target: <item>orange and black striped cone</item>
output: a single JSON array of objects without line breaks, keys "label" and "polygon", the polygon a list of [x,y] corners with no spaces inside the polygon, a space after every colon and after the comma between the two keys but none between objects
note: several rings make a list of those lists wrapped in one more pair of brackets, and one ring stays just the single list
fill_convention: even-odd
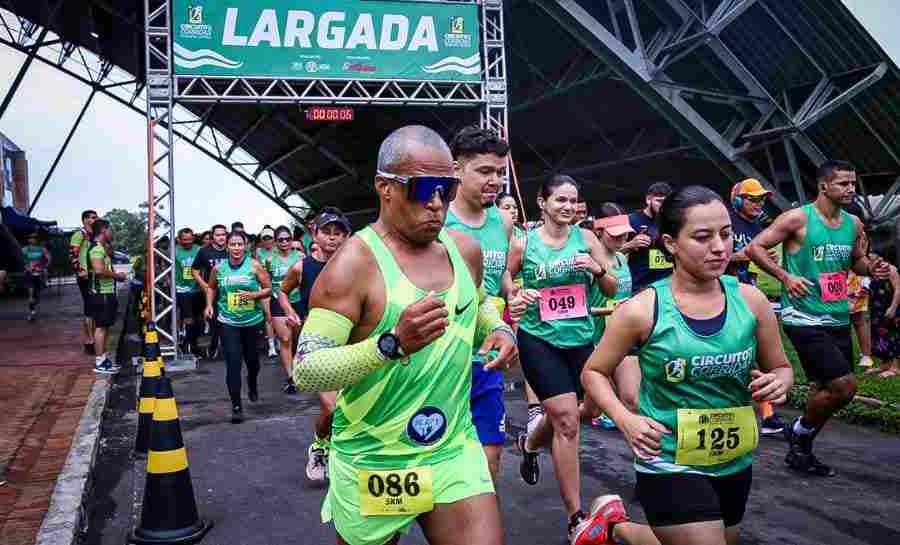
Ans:
[{"label": "orange and black striped cone", "polygon": [[140,526],[136,528],[131,538],[131,543],[146,544],[170,544],[193,543],[199,541],[212,526],[212,522],[204,520],[199,517],[189,470],[187,456],[183,441],[170,379],[163,376],[158,378],[147,465],[147,475]]}]

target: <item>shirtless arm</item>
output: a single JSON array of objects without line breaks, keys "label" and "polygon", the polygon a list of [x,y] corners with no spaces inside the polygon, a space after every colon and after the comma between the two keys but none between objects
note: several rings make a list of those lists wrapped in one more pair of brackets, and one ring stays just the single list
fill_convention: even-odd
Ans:
[{"label": "shirtless arm", "polygon": [[271,295],[271,280],[269,275],[265,268],[257,260],[253,260],[252,265],[253,271],[260,285],[261,289],[257,291],[248,293],[247,298],[250,299],[268,299]]},{"label": "shirtless arm", "polygon": [[610,270],[610,264],[605,256],[601,243],[594,233],[589,230],[582,228],[582,236],[587,243],[590,249],[590,256],[596,264],[600,265],[601,269],[593,270],[594,279],[603,294],[609,297],[614,296],[617,288],[615,275]]},{"label": "shirtless arm", "polygon": [[296,313],[290,303],[289,294],[294,290],[300,288],[300,280],[302,277],[303,261],[301,260],[290,267],[282,283],[278,296],[278,301],[287,318],[287,322],[290,327],[297,327],[302,324],[302,321]]},{"label": "shirtless arm", "polygon": [[[219,267],[221,265],[216,265],[211,270],[208,283],[203,283],[207,305],[204,314],[207,319],[212,319],[214,315],[215,296],[218,285],[217,279]],[[197,274],[196,268],[194,271],[195,275]]]},{"label": "shirtless arm", "polygon": [[890,265],[879,256],[870,254],[870,244],[862,222],[857,216],[853,216],[856,233],[856,238],[851,259],[851,268],[857,274],[863,276],[871,276],[878,279],[887,279],[890,271]]},{"label": "shirtless arm", "polygon": [[753,400],[757,402],[768,401],[777,404],[785,403],[787,393],[793,385],[793,371],[785,353],[778,322],[767,298],[758,288],[741,283],[740,288],[742,296],[757,319],[756,331],[758,342],[757,360],[759,368],[752,371],[753,379],[749,386]]},{"label": "shirtless arm", "polygon": [[[784,270],[771,255],[768,250],[781,243],[793,241],[801,241],[805,235],[806,225],[806,214],[800,209],[794,209],[782,214],[767,228],[752,240],[746,249],[748,257],[759,267],[780,281],[792,298],[799,298],[808,295],[813,285],[808,279],[791,275]],[[786,244],[783,251],[787,252],[791,250]]]}]

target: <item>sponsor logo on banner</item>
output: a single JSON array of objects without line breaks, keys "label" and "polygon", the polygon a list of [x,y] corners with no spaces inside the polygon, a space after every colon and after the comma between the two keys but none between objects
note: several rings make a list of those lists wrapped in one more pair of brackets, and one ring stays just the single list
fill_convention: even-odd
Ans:
[{"label": "sponsor logo on banner", "polygon": [[195,39],[197,38],[204,39],[212,39],[212,29],[211,25],[203,24],[203,5],[190,5],[188,8],[188,23],[180,25],[179,29],[181,38]]},{"label": "sponsor logo on banner", "polygon": [[345,71],[354,72],[369,73],[373,73],[377,71],[377,67],[374,65],[365,64],[361,63],[344,63],[343,68]]},{"label": "sponsor logo on banner", "polygon": [[450,19],[450,27],[449,32],[444,35],[444,45],[449,48],[468,48],[472,46],[472,35],[465,32],[465,18],[460,16],[452,16]]}]

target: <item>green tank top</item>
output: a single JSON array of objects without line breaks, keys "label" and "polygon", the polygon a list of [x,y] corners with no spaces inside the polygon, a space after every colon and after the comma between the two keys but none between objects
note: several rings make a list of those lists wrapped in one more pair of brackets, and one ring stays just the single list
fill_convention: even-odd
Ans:
[{"label": "green tank top", "polygon": [[[410,357],[408,364],[390,362],[361,381],[339,391],[333,421],[332,449],[352,462],[355,467],[367,469],[402,469],[423,465],[431,465],[457,456],[464,447],[478,441],[470,413],[471,359],[478,304],[478,292],[467,265],[447,231],[442,229],[438,239],[446,247],[454,274],[454,281],[450,288],[437,294],[450,310],[450,324],[443,336]],[[404,275],[390,251],[372,228],[368,227],[357,233],[374,255],[384,282],[387,298],[385,310],[379,323],[369,337],[377,337],[395,327],[402,311],[409,305],[425,296],[426,292],[418,288]]]},{"label": "green tank top", "polygon": [[[801,207],[807,218],[806,236],[800,249],[794,254],[787,251],[783,252],[784,268],[787,273],[808,279],[813,285],[808,296],[797,299],[791,298],[786,289],[782,291],[782,319],[785,324],[796,326],[844,326],[849,324],[849,305],[846,295],[846,283],[856,236],[856,228],[851,215],[841,210],[841,226],[831,229],[822,220],[812,203]],[[822,288],[843,289],[843,296],[827,302],[823,298]]]},{"label": "green tank top", "polygon": [[[581,228],[570,228],[569,238],[561,249],[550,248],[543,241],[537,230],[527,231],[522,267],[523,287],[527,289],[537,289],[567,286],[583,286],[585,290],[586,300],[594,279],[589,272],[574,270],[574,259],[579,254],[589,254],[589,249],[582,236]],[[594,331],[594,325],[589,311],[584,317],[542,321],[538,303],[528,306],[519,324],[524,331],[560,348],[568,348],[586,345],[592,342]]]},{"label": "green tank top", "polygon": [[[268,271],[271,277],[272,287],[272,296],[277,298],[280,292],[283,283],[288,271],[291,267],[302,259],[302,255],[297,250],[291,250],[287,258],[282,257],[280,252],[273,252],[271,258],[268,262]],[[295,303],[299,302],[301,298],[299,289],[295,289],[288,295],[289,303]]]},{"label": "green tank top", "polygon": [[472,227],[462,222],[452,211],[448,209],[445,227],[457,230],[466,233],[480,242],[483,256],[483,283],[487,294],[496,297],[500,295],[502,286],[502,276],[506,269],[509,246],[509,239],[500,213],[496,206],[492,206],[486,210],[486,219],[480,227]]},{"label": "green tank top", "polygon": [[245,257],[240,266],[233,268],[229,259],[225,259],[220,263],[217,276],[218,288],[218,318],[221,323],[237,327],[246,327],[259,324],[265,319],[257,299],[241,303],[238,297],[238,292],[245,291],[259,291],[260,287],[258,280],[253,271],[251,258]]},{"label": "green tank top", "polygon": [[[757,344],[756,329],[757,319],[741,296],[738,280],[724,274],[720,279],[726,299],[726,318],[721,331],[709,336],[698,335],[686,323],[673,298],[670,277],[651,284],[656,293],[657,316],[653,330],[639,352],[641,374],[640,397],[640,413],[661,423],[674,432],[662,436],[661,455],[651,460],[635,459],[635,470],[650,473],[696,473],[715,476],[726,475],[743,470],[752,463],[752,451],[725,463],[710,465],[689,465],[676,463],[676,450],[679,434],[677,413],[679,409],[721,409],[741,407],[749,408],[753,424],[751,436],[756,440],[756,417],[752,413],[752,402],[748,386],[751,381],[751,371],[756,365]],[[704,436],[706,444],[735,439]],[[720,433],[725,434],[729,428],[725,427]]]},{"label": "green tank top", "polygon": [[256,259],[261,263],[266,263],[274,253],[274,249],[266,249],[262,247],[258,247],[255,251],[256,255]]},{"label": "green tank top", "polygon": [[97,294],[106,295],[115,293],[114,279],[110,278],[97,276],[93,271],[93,259],[102,259],[106,270],[112,270],[112,264],[111,259],[104,246],[92,240],[88,254],[89,285],[92,293]]},{"label": "green tank top", "polygon": [[22,248],[22,254],[26,269],[30,269],[36,271],[42,270],[46,267],[44,251],[42,247],[29,245]]},{"label": "green tank top", "polygon": [[[589,307],[603,307],[607,306],[609,302],[617,303],[625,300],[631,297],[632,287],[632,280],[627,258],[624,254],[617,252],[615,255],[615,265],[609,270],[616,278],[616,294],[611,299],[605,296],[597,283],[593,284],[590,291],[589,302]],[[593,316],[594,332],[593,341],[595,345],[598,343],[605,329],[607,316]]]},{"label": "green tank top", "polygon": [[180,245],[177,245],[175,253],[176,263],[176,289],[177,293],[194,293],[199,291],[199,285],[193,277],[192,270],[192,266],[200,248],[195,245],[189,251]]}]

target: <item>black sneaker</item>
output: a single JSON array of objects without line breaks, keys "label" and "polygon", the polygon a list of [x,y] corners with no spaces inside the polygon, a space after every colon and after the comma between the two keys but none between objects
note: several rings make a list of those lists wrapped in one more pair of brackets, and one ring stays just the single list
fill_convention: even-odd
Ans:
[{"label": "black sneaker", "polygon": [[527,434],[523,432],[517,437],[516,444],[523,458],[520,464],[520,474],[522,478],[527,484],[536,485],[539,481],[540,475],[539,456],[539,452],[530,452],[525,449]]},{"label": "black sneaker", "polygon": [[567,542],[571,542],[574,533],[579,524],[581,524],[587,517],[583,511],[579,510],[571,515],[568,522],[567,533]]},{"label": "black sneaker", "polygon": [[287,394],[292,395],[297,393],[297,389],[294,383],[289,379],[282,385],[282,390]]},{"label": "black sneaker", "polygon": [[238,405],[232,407],[231,423],[235,424],[242,423],[244,419],[242,407]]},{"label": "black sneaker", "polygon": [[248,397],[251,402],[257,402],[259,398],[258,392],[259,391],[255,388],[251,389],[248,389]]},{"label": "black sneaker", "polygon": [[812,449],[814,434],[804,434],[794,433],[793,429],[793,425],[799,417],[789,425],[785,427],[784,432],[789,444],[788,452],[785,458],[785,464],[792,470],[801,473],[814,476],[827,477],[835,476],[835,471],[829,466],[823,463],[813,454]]},{"label": "black sneaker", "polygon": [[100,363],[95,364],[95,373],[100,374],[117,374],[120,370],[120,366],[114,365],[109,359],[105,359]]},{"label": "black sneaker", "polygon": [[781,416],[774,414],[761,420],[760,434],[764,436],[771,436],[783,433],[785,427],[785,423]]}]

